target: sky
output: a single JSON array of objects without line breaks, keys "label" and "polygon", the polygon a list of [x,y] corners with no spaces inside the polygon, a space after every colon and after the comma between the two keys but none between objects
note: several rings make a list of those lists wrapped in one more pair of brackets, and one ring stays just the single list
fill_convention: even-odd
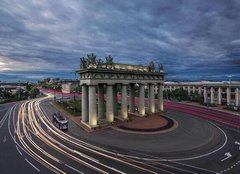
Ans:
[{"label": "sky", "polygon": [[162,63],[167,74],[164,79],[169,80],[187,81],[206,80],[240,80],[240,0],[234,0],[120,0],[6,0],[0,0],[0,81],[36,81],[47,77],[76,78],[74,72],[79,69],[79,58],[93,52],[100,58],[104,59],[108,55],[112,55],[115,62],[121,63],[138,64],[148,65],[150,61],[154,61],[156,65]]}]

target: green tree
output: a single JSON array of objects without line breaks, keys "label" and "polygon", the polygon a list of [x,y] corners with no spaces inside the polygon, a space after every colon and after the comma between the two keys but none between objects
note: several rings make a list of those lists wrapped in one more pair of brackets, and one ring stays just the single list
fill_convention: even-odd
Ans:
[{"label": "green tree", "polygon": [[71,88],[71,93],[81,93],[82,88],[81,87],[80,85],[76,86]]},{"label": "green tree", "polygon": [[40,93],[39,89],[35,86],[31,88],[30,93],[30,97],[32,98],[36,98],[36,96]]},{"label": "green tree", "polygon": [[204,99],[203,95],[199,95],[196,91],[193,95],[192,93],[191,100],[191,101],[203,103]]},{"label": "green tree", "polygon": [[17,90],[15,94],[15,98],[19,100],[26,99],[28,98],[29,94],[27,90],[24,90],[20,88],[20,89]]},{"label": "green tree", "polygon": [[174,100],[179,100],[177,101],[185,100],[189,100],[189,97],[187,91],[182,88],[179,88],[172,91],[168,90],[167,90],[163,92],[163,95],[165,99]]}]

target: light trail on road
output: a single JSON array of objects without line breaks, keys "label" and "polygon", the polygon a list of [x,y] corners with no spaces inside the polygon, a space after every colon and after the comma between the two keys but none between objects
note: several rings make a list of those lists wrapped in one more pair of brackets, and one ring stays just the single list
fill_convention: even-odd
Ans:
[{"label": "light trail on road", "polygon": [[203,108],[194,106],[180,104],[178,103],[167,102],[165,105],[166,109],[169,109],[178,111],[194,115],[208,119],[212,121],[220,122],[221,123],[234,127],[238,129],[240,128],[240,117],[238,116],[236,116],[213,110]]},{"label": "light trail on road", "polygon": [[[113,151],[106,148],[100,147],[82,140],[81,138],[77,138],[62,131],[53,125],[50,117],[52,113],[51,111],[47,111],[43,104],[45,102],[49,102],[50,97],[46,97],[17,103],[12,108],[8,109],[0,121],[0,125],[3,126],[8,117],[8,129],[10,134],[16,145],[15,146],[16,150],[26,162],[34,168],[38,172],[44,168],[50,172],[62,174],[67,173],[105,173],[117,173],[121,174],[128,173],[164,173],[168,174],[175,173],[199,173],[203,172],[210,173],[214,173],[214,171],[195,166],[164,159],[160,157],[149,156],[143,157],[125,154],[120,152]],[[183,110],[184,107],[180,104],[178,105],[166,103],[165,106],[166,108],[202,117],[234,127],[238,126],[238,121],[235,116],[210,110],[210,111],[203,108],[196,108],[189,106],[185,106],[185,112]],[[138,99],[136,96],[135,100],[135,104],[138,105]]]},{"label": "light trail on road", "polygon": [[[17,147],[22,150],[35,160],[53,172],[62,174],[71,171],[78,171],[78,173],[85,173],[72,166],[85,166],[85,170],[92,170],[98,173],[118,173],[122,174],[127,173],[127,169],[138,171],[138,173],[157,173],[162,170],[166,173],[172,173],[143,163],[138,161],[129,159],[107,150],[101,148],[80,140],[65,133],[55,127],[40,105],[43,100],[48,99],[48,97],[40,99],[37,99],[26,101],[19,105],[18,112],[16,112],[17,108],[15,105],[7,114],[9,116],[17,114],[16,123],[13,116],[13,123],[15,135],[13,140],[17,143]],[[128,167],[115,167],[115,164],[123,165]],[[65,163],[70,160],[69,164]]]}]

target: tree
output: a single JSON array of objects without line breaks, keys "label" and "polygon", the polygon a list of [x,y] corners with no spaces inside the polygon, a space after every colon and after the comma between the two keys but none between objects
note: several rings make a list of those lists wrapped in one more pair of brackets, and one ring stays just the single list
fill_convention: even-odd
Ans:
[{"label": "tree", "polygon": [[24,90],[20,88],[20,89],[17,90],[15,94],[15,98],[18,99],[27,99],[29,94],[27,90]]},{"label": "tree", "polygon": [[31,88],[30,93],[30,97],[32,98],[36,98],[36,96],[40,93],[39,89],[35,86]]},{"label": "tree", "polygon": [[79,84],[78,86],[72,87],[71,90],[72,93],[81,93],[82,88],[81,87]]},{"label": "tree", "polygon": [[179,101],[184,100],[189,100],[189,97],[187,91],[182,88],[179,88],[172,91],[168,90],[167,90],[163,92],[164,98],[171,100],[175,100],[174,99]]},{"label": "tree", "polygon": [[203,103],[204,99],[203,95],[201,95],[196,92],[192,94],[191,99],[192,101],[196,102]]},{"label": "tree", "polygon": [[189,98],[187,91],[182,88],[179,88],[172,91],[172,97],[171,95],[172,99],[177,99],[179,101],[184,100],[188,100]]}]

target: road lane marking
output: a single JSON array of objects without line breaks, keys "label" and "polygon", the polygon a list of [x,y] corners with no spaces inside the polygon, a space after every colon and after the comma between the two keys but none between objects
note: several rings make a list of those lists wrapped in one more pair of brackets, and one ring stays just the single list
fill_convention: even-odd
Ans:
[{"label": "road lane marking", "polygon": [[231,158],[233,156],[229,153],[231,152],[228,152],[223,155],[226,156],[225,158],[220,161],[222,162],[228,159],[229,158]]},{"label": "road lane marking", "polygon": [[210,170],[199,167],[186,164],[175,161],[171,161],[167,159],[159,158],[155,156],[149,155],[147,155],[143,153],[138,153],[146,156],[154,157],[152,158],[154,159],[147,158],[143,158],[135,156],[125,155],[120,154],[116,153],[116,155],[124,157],[129,157],[131,160],[132,158],[146,161],[153,162],[165,162],[174,163],[185,166],[193,168],[200,170],[206,171],[211,173],[215,173],[215,174],[218,172]]},{"label": "road lane marking", "polygon": [[[56,129],[54,126],[53,130],[47,123],[48,121],[49,123],[49,121],[46,116],[47,114],[43,111],[45,110],[40,109],[39,111],[42,111],[37,113],[37,114],[42,115],[44,116],[39,118],[41,119],[41,121],[49,128],[51,128],[54,134],[58,133],[59,134],[59,132],[58,132],[59,130],[54,130]],[[104,154],[97,152],[96,151],[97,150],[90,149],[82,145],[80,146],[91,151],[94,151],[96,153],[98,153],[109,158],[115,159],[115,160],[119,161],[119,159],[114,158],[105,154]],[[101,163],[95,160],[94,162],[98,162],[98,164],[103,165],[105,166],[103,167],[106,167],[110,169],[118,172],[119,173],[124,173],[114,168],[112,168]],[[136,167],[143,170],[148,171],[152,173],[156,173],[157,172],[153,172],[141,167],[137,166],[136,166],[132,164],[127,163],[128,165]],[[61,131],[61,134],[60,134],[62,139],[65,140],[69,141],[75,144],[80,145],[75,142],[70,140],[62,135],[61,135],[62,133]],[[39,104],[37,105],[36,106],[36,107],[40,107],[41,108]],[[72,138],[74,137],[69,137]],[[122,160],[121,162],[123,162]],[[46,119],[48,120],[45,120]]]},{"label": "road lane marking", "polygon": [[228,140],[228,138],[225,132],[219,127],[213,123],[209,122],[211,124],[217,127],[223,134],[225,138],[225,140],[222,146],[217,149],[214,150],[208,153],[202,155],[186,158],[174,159],[168,160],[171,161],[179,161],[190,160],[199,158],[203,157],[208,156],[220,150],[227,144]]},{"label": "road lane marking", "polygon": [[192,171],[181,168],[175,166],[167,165],[169,164],[164,164],[160,162],[155,162],[151,164],[156,164],[164,166],[171,168],[176,169],[179,171],[179,170],[185,172],[193,174],[197,174],[197,173]]},{"label": "road lane marking", "polygon": [[26,161],[34,168],[39,172],[41,171],[34,165],[29,161],[27,161],[29,160],[25,158]]},{"label": "road lane marking", "polygon": [[17,145],[16,144],[16,148],[20,155],[22,156],[22,154]]},{"label": "road lane marking", "polygon": [[84,173],[80,171],[73,167],[66,164],[64,165],[75,171],[79,173],[84,174]]},{"label": "road lane marking", "polygon": [[235,140],[235,144],[238,145],[239,145],[239,151],[240,149],[240,142],[236,141]]},{"label": "road lane marking", "polygon": [[225,173],[226,172],[232,169],[237,166],[240,162],[240,161],[237,161],[237,162],[228,168],[219,172],[219,174]]},{"label": "road lane marking", "polygon": [[0,121],[0,130],[4,124],[5,121],[9,115],[11,109],[9,109],[5,114],[1,120]]},{"label": "road lane marking", "polygon": [[174,163],[185,166],[197,169],[205,171],[212,173],[217,173],[217,172],[210,170],[199,167],[195,166],[182,163],[176,162],[177,161],[172,161],[172,163]]}]

